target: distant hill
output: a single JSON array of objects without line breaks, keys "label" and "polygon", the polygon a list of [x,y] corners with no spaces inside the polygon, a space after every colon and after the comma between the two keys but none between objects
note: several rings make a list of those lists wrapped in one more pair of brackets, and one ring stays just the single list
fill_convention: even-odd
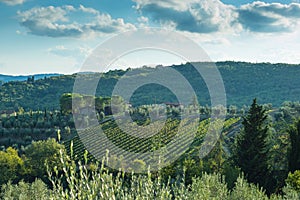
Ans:
[{"label": "distant hill", "polygon": [[[222,76],[226,90],[227,104],[241,106],[250,104],[253,98],[257,97],[260,103],[271,103],[275,106],[279,106],[285,101],[300,101],[300,65],[260,63],[232,62],[218,62],[216,64]],[[77,74],[70,75],[54,76],[33,81],[11,82],[4,83],[0,88],[0,110],[16,110],[22,106],[25,110],[50,109],[59,109],[59,98],[64,93],[69,93],[73,91],[73,85]],[[123,70],[114,70],[103,74],[95,73],[87,73],[80,74],[87,82],[81,89],[83,94],[89,90],[89,80],[97,80],[101,77],[96,93],[97,96],[110,96],[117,81],[121,77],[129,70],[133,72],[131,76],[126,75],[126,78],[133,81],[138,77],[146,78],[156,69],[144,67],[143,68]],[[155,84],[148,84],[136,90],[130,101],[134,105],[169,102],[177,102],[176,96],[165,87]],[[190,63],[170,67],[181,73],[194,89],[196,92],[201,105],[210,104],[210,100],[209,93],[203,80],[195,70]],[[174,83],[179,80],[173,79]]]},{"label": "distant hill", "polygon": [[53,73],[51,74],[43,74],[27,75],[22,75],[18,76],[6,75],[0,74],[0,82],[5,83],[5,82],[14,81],[24,81],[33,76],[36,80],[41,79],[46,77],[49,78],[47,77],[58,76],[62,74]]}]

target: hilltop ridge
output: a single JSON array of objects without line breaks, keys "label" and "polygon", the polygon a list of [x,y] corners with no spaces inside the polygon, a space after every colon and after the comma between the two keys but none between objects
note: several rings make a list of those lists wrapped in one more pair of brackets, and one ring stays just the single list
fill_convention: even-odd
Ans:
[{"label": "hilltop ridge", "polygon": [[[288,64],[254,63],[226,61],[228,62],[217,62],[216,65],[219,70],[224,82],[228,105],[236,105],[240,107],[250,102],[253,98],[257,97],[261,103],[271,103],[275,106],[279,106],[285,101],[299,101],[300,87],[299,89],[300,65]],[[8,82],[4,83],[0,88],[0,110],[17,110],[20,106],[27,110],[35,110],[47,108],[52,109],[59,109],[59,99],[62,94],[72,92],[75,79],[78,74],[71,75],[58,75],[32,81],[24,80],[26,81]],[[96,93],[96,96],[110,96],[117,81],[129,70],[134,72],[134,75],[126,77],[134,81],[135,76],[140,76],[147,77],[156,68],[144,67],[143,68],[120,70],[114,70],[104,73],[86,73],[80,74],[86,81],[100,79]],[[167,88],[156,84],[149,84],[143,86],[136,90],[131,99],[133,105],[139,105],[156,103],[171,102],[177,102],[176,96]],[[180,72],[191,85],[197,94],[199,102],[203,105],[210,104],[209,92],[203,79],[190,63],[170,66]]]}]

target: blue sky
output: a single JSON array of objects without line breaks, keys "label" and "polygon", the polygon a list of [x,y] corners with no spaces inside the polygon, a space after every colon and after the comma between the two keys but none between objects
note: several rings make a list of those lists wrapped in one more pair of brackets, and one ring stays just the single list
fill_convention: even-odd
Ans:
[{"label": "blue sky", "polygon": [[[57,1],[43,0],[0,0],[0,74],[23,74],[50,73],[54,72],[70,74],[79,71],[81,66],[85,59],[92,51],[98,45],[119,33],[147,27],[159,27],[175,30],[194,40],[198,45],[202,47],[213,61],[223,61],[228,60],[258,62],[273,62],[300,63],[300,1],[279,0],[275,1],[267,0],[263,1],[233,0],[141,0],[61,0]],[[147,53],[143,54],[140,52],[135,55],[130,55],[121,62],[115,64],[124,68],[146,65],[167,64],[177,63],[181,60],[164,54]]]}]

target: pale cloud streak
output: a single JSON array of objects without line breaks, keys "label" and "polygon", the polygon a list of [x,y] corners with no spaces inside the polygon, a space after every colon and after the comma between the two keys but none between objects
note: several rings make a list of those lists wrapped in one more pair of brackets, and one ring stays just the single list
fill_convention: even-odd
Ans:
[{"label": "pale cloud streak", "polygon": [[59,56],[66,57],[74,57],[74,55],[77,55],[79,57],[84,57],[84,58],[89,55],[92,51],[92,49],[88,47],[83,47],[83,46],[76,48],[68,48],[62,45],[58,45],[53,48],[49,48],[47,51],[52,54]]},{"label": "pale cloud streak", "polygon": [[13,6],[22,4],[26,1],[24,0],[0,0],[0,2],[10,6]]}]

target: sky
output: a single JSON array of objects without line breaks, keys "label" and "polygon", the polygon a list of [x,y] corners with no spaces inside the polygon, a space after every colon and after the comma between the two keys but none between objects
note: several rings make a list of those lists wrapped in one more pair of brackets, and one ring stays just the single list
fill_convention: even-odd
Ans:
[{"label": "sky", "polygon": [[[279,0],[275,1],[269,0],[260,1],[238,0],[108,0],[0,0],[0,74],[21,75],[43,73],[56,73],[71,74],[79,71],[86,58],[91,54],[96,47],[109,40],[114,36],[124,32],[150,27],[160,28],[173,30],[188,37],[200,46],[208,55],[212,61],[237,61],[256,62],[289,63],[296,64],[300,63],[300,0]],[[144,53],[140,51],[127,56],[112,64],[121,68],[138,67],[145,65],[154,66],[160,64],[165,65],[176,64],[184,61],[172,55],[168,55],[164,52],[153,52],[145,49]]]}]

